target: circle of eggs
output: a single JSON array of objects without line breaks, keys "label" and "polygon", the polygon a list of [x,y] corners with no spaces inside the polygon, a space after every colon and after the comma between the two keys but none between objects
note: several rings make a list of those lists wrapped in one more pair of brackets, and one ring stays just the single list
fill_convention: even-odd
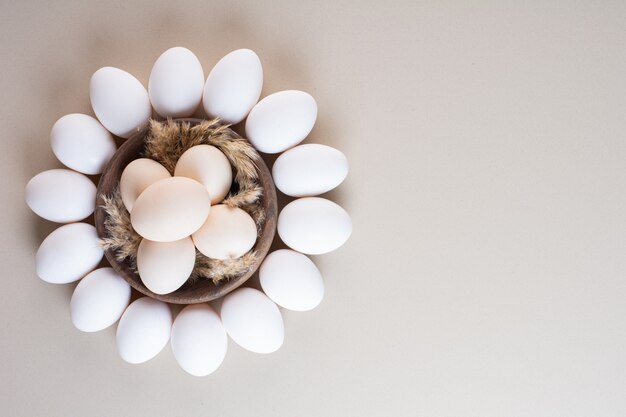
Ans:
[{"label": "circle of eggs", "polygon": [[[161,54],[152,67],[147,90],[136,77],[119,68],[103,67],[94,73],[89,84],[89,96],[96,118],[76,113],[60,117],[51,129],[50,142],[54,154],[67,169],[52,169],[36,175],[26,186],[26,203],[40,218],[63,224],[44,239],[35,256],[37,274],[43,281],[60,284],[78,281],[70,302],[71,322],[82,332],[100,331],[118,322],[116,337],[119,354],[128,363],[142,363],[157,355],[169,341],[177,363],[191,375],[203,376],[213,373],[223,361],[227,350],[227,336],[247,350],[262,353],[275,352],[284,342],[284,326],[279,306],[293,311],[305,311],[317,307],[325,294],[321,272],[305,254],[322,254],[339,248],[353,232],[350,217],[339,205],[318,196],[339,186],[349,173],[348,161],[341,151],[322,144],[298,144],[310,134],[317,119],[317,103],[309,93],[295,90],[278,91],[260,100],[263,84],[263,70],[259,56],[249,49],[234,50],[218,61],[205,78],[200,60],[187,48],[173,47]],[[277,220],[278,235],[290,249],[280,249],[268,255],[258,271],[262,292],[251,288],[239,288],[223,298],[219,314],[208,304],[189,305],[181,310],[174,321],[169,305],[145,296],[129,304],[132,292],[128,283],[110,267],[96,269],[104,255],[94,226],[79,222],[94,213],[96,188],[88,175],[100,175],[117,149],[113,135],[124,139],[148,125],[153,110],[162,117],[190,117],[201,104],[208,117],[219,117],[224,123],[235,124],[245,120],[246,137],[258,151],[268,154],[280,153],[271,170],[278,191],[296,199],[284,207]],[[213,146],[199,145],[185,151],[172,173],[153,159],[140,158],[127,165],[120,179],[120,194],[135,229],[143,238],[137,253],[137,270],[146,287],[155,294],[172,293],[186,282],[194,267],[196,249],[208,257],[221,260],[239,257],[254,247],[257,237],[256,224],[245,211],[221,204],[231,190],[234,173],[227,157]]]}]

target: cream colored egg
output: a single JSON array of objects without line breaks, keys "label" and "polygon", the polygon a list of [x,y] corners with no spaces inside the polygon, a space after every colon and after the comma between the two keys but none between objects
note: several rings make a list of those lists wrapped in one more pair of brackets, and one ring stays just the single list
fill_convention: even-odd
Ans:
[{"label": "cream colored egg", "polygon": [[118,351],[123,360],[132,364],[137,364],[145,362],[156,356],[168,344],[172,325],[172,314],[170,308],[166,303],[147,297],[142,297],[130,304],[122,316],[117,327],[116,340]]},{"label": "cream colored egg", "polygon": [[228,158],[216,147],[209,145],[199,145],[191,148],[182,154],[177,163],[174,175],[190,178],[199,182],[205,186],[210,196],[212,205],[220,203],[227,196],[232,184],[232,170]]},{"label": "cream colored egg", "polygon": [[60,223],[67,223],[81,220],[92,214],[95,208],[96,192],[96,187],[92,181],[84,175],[67,169],[52,169],[38,174],[29,181],[26,187],[26,203],[36,214],[47,220]]},{"label": "cream colored egg", "polygon": [[151,159],[145,158],[140,158],[131,162],[127,165],[122,173],[120,180],[120,193],[124,204],[128,211],[131,211],[137,198],[151,184],[159,180],[171,177],[167,169],[157,162]]},{"label": "cream colored egg", "polygon": [[81,278],[94,269],[100,262],[104,253],[102,248],[99,244],[99,239],[95,227],[85,223],[72,223],[60,227],[48,235],[40,245],[35,257],[37,275],[44,281],[57,284],[63,284],[73,282]]},{"label": "cream colored egg", "polygon": [[175,359],[182,369],[194,376],[205,376],[211,374],[220,366],[224,359],[227,351],[227,336],[218,314],[208,304],[197,304],[187,306],[179,313],[174,322],[171,334],[171,346]]},{"label": "cream colored egg", "polygon": [[147,125],[152,113],[152,109],[148,94],[145,88],[138,79],[129,73],[120,69],[111,67],[103,67],[94,73],[90,81],[90,98],[93,109],[100,122],[112,133],[123,138],[127,138]]},{"label": "cream colored egg", "polygon": [[131,292],[130,285],[111,268],[101,268],[92,272],[83,278],[76,287],[72,296],[70,304],[71,320],[76,328],[85,332],[94,332],[102,330],[112,325],[119,319],[130,302]]},{"label": "cream colored egg", "polygon": [[217,205],[212,207],[211,212],[203,226],[192,235],[193,240],[196,247],[199,251],[209,258],[225,260],[240,257],[250,250],[255,244],[257,237],[257,230],[255,222],[250,215],[240,208],[232,208],[225,205]]},{"label": "cream colored egg", "polygon": [[159,242],[170,242],[182,239],[197,231],[204,223],[211,209],[209,196],[204,186],[195,180],[183,177],[173,177],[160,180],[147,187],[136,201],[131,212],[131,222],[134,229],[144,238]]},{"label": "cream colored egg", "polygon": [[282,316],[277,306],[264,293],[252,288],[239,288],[224,297],[220,313],[223,325],[229,335],[237,344],[246,349],[258,353],[270,353],[276,351],[282,346],[284,338],[284,326]]},{"label": "cream colored egg", "polygon": [[137,254],[137,269],[140,277],[145,286],[151,291],[157,294],[168,294],[178,289],[186,282],[194,268],[196,251],[192,240],[189,236],[180,240],[169,242],[155,242],[147,239],[143,239],[139,246]]},{"label": "cream colored egg", "polygon": [[327,253],[340,247],[347,241],[352,231],[352,223],[349,215],[344,209],[335,203],[326,199],[317,197],[307,197],[298,199],[286,205],[279,215],[277,223],[277,232],[284,243],[294,250],[307,254],[317,255]]}]

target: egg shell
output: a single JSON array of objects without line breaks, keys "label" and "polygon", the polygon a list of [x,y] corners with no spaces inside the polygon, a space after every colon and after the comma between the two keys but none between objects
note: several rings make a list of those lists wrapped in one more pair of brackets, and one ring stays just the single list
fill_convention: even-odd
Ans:
[{"label": "egg shell", "polygon": [[277,230],[280,237],[285,244],[295,250],[306,254],[317,255],[330,252],[342,246],[348,239],[352,231],[352,222],[347,212],[341,207],[335,203],[326,199],[318,197],[305,197],[293,201],[285,206],[279,215],[277,223]]},{"label": "egg shell", "polygon": [[277,158],[272,169],[274,183],[279,190],[287,195],[295,197],[313,196],[327,192],[333,189],[343,182],[347,175],[349,168],[347,159],[343,153],[334,148],[319,144],[303,144],[286,151]]},{"label": "egg shell", "polygon": [[90,175],[101,174],[116,150],[116,145],[111,134],[93,117],[83,114],[74,113],[61,117],[53,126],[50,137],[52,150],[58,160],[69,168]]},{"label": "egg shell", "polygon": [[130,301],[131,289],[129,284],[110,267],[98,269],[90,273],[81,280],[74,290],[70,304],[71,320],[76,328],[85,332],[94,332],[102,330],[114,324],[122,315]]},{"label": "egg shell", "polygon": [[47,220],[59,223],[66,223],[79,221],[92,214],[95,208],[96,192],[96,187],[92,181],[84,175],[67,169],[52,169],[38,174],[29,181],[26,187],[26,202],[30,209],[39,216]]},{"label": "egg shell", "polygon": [[118,351],[123,360],[134,365],[145,362],[156,356],[168,344],[172,325],[172,312],[166,303],[147,297],[142,297],[130,304],[122,316],[117,327],[116,340]]},{"label": "egg shell", "polygon": [[120,192],[123,203],[129,212],[132,210],[135,202],[141,193],[150,185],[159,180],[172,177],[167,169],[157,162],[151,159],[145,158],[139,158],[129,163],[124,169],[120,178]]},{"label": "egg shell", "polygon": [[98,119],[107,130],[120,137],[127,138],[147,125],[152,113],[152,109],[148,94],[143,85],[132,75],[120,69],[111,67],[103,67],[94,73],[90,81],[90,98],[93,109]]},{"label": "egg shell", "polygon": [[298,311],[308,311],[318,306],[324,297],[324,286],[322,276],[313,262],[306,256],[292,250],[282,249],[273,252],[266,257],[259,270],[259,277],[261,286],[266,295],[277,304],[288,309]]},{"label": "egg shell", "polygon": [[99,239],[95,227],[85,223],[73,223],[59,227],[47,236],[41,244],[36,254],[36,268],[37,274],[42,280],[50,283],[61,284],[73,282],[81,278],[97,267],[103,256],[103,250],[99,244]]},{"label": "egg shell", "polygon": [[184,152],[179,159],[176,165],[174,175],[193,179],[204,185],[208,192],[211,199],[211,204],[218,204],[224,199],[230,190],[232,183],[232,169],[228,158],[216,147],[209,145],[197,145]]},{"label": "egg shell", "polygon": [[240,257],[250,250],[255,244],[257,237],[257,230],[255,222],[249,214],[240,208],[235,208],[220,204],[212,207],[210,213],[202,227],[195,232],[192,236],[195,246],[201,253],[210,258],[224,260]]},{"label": "egg shell", "polygon": [[295,90],[286,90],[269,95],[256,104],[249,114],[246,123],[245,129],[247,137],[254,147],[261,152],[271,154],[282,152],[300,143],[311,131],[315,123],[317,115],[317,106],[313,97],[307,93]]},{"label": "egg shell", "polygon": [[204,87],[204,73],[200,61],[189,49],[182,47],[175,47],[169,49],[159,56],[153,67],[149,78],[148,89],[150,100],[157,113],[163,117],[187,117],[194,113],[201,101]]},{"label": "egg shell", "polygon": [[201,227],[207,218],[211,209],[209,196],[203,185],[196,181],[185,177],[173,177],[160,180],[148,186],[136,201],[131,212],[131,223],[134,229],[144,238],[159,242],[169,242],[182,239],[189,236]]},{"label": "egg shell", "polygon": [[239,345],[245,349],[258,353],[270,353],[276,351],[282,346],[284,338],[284,326],[281,314],[277,306],[264,294],[256,289],[248,288],[240,288],[225,296],[221,308],[221,317],[223,325],[230,337]]},{"label": "egg shell", "polygon": [[259,58],[256,53],[248,49],[240,49],[232,52],[223,57],[209,73],[204,89],[203,100],[203,105],[206,112],[210,117],[220,117],[225,123],[236,124],[243,120],[257,102],[261,94],[263,83],[263,69]]},{"label": "egg shell", "polygon": [[137,269],[140,277],[145,286],[151,291],[157,294],[168,294],[180,288],[186,281],[189,277],[194,267],[196,256],[195,248],[192,240],[189,236],[180,240],[169,242],[155,242],[144,238],[140,243],[137,254]]},{"label": "egg shell", "polygon": [[206,376],[218,369],[225,357],[227,350],[227,336],[218,314],[208,304],[196,304],[185,307],[177,316],[172,327],[170,344],[175,358],[182,369],[194,376]]}]

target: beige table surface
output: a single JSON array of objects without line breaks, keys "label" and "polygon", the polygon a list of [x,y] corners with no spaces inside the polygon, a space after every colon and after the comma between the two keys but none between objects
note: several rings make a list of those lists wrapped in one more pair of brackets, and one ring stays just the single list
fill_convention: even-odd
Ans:
[{"label": "beige table surface", "polygon": [[[623,1],[370,1],[249,1],[3,1],[0,13],[0,187],[1,193],[0,416],[471,416],[592,417],[626,415],[626,5]],[[260,54],[265,72],[263,95],[288,88],[312,92],[319,104],[318,123],[307,141],[332,145],[347,153],[352,168],[347,181],[329,195],[351,213],[355,230],[348,244],[333,253],[314,258],[325,278],[326,298],[316,310],[302,314],[283,310],[287,336],[283,348],[271,355],[255,355],[231,343],[224,364],[207,378],[190,377],[177,367],[169,346],[154,360],[139,366],[128,365],[116,354],[114,327],[92,335],[79,332],[70,323],[68,302],[74,286],[45,284],[35,274],[34,255],[40,241],[56,226],[36,218],[24,204],[24,187],[29,178],[43,170],[59,166],[49,147],[49,131],[56,119],[70,112],[89,112],[88,81],[93,72],[106,64],[128,70],[146,84],[155,57],[171,46],[185,46],[195,51],[207,72],[220,57],[235,48],[250,47]]]}]

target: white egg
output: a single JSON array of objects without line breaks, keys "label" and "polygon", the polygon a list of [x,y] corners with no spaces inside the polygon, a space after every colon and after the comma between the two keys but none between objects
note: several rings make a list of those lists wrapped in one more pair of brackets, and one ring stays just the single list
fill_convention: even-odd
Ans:
[{"label": "white egg", "polygon": [[194,376],[206,376],[218,369],[225,357],[227,350],[227,336],[217,313],[208,304],[196,304],[185,307],[177,316],[172,327],[171,338],[170,342],[175,359],[182,369]]},{"label": "white egg", "polygon": [[194,268],[196,256],[195,248],[192,240],[189,236],[180,240],[169,242],[155,242],[147,239],[143,239],[139,246],[137,254],[137,268],[139,276],[146,287],[151,291],[157,294],[168,294],[178,289],[186,282]]},{"label": "white egg", "polygon": [[156,112],[163,117],[189,117],[199,105],[202,98],[204,82],[204,73],[200,61],[189,49],[181,47],[175,47],[169,49],[159,56],[154,65],[151,72],[148,85],[149,97]]},{"label": "white egg", "polygon": [[123,360],[132,364],[137,364],[145,362],[156,356],[168,344],[172,325],[172,312],[166,303],[147,297],[142,297],[130,304],[122,316],[117,327],[116,338],[118,351]]},{"label": "white egg", "polygon": [[131,212],[131,223],[136,232],[147,239],[159,242],[169,242],[182,239],[189,236],[201,227],[207,218],[211,209],[209,196],[203,185],[196,181],[185,177],[173,177],[160,180],[147,187],[136,201]]},{"label": "white egg", "polygon": [[334,202],[318,197],[308,197],[298,199],[286,205],[279,215],[277,223],[277,230],[280,237],[285,244],[295,250],[306,254],[317,255],[327,253],[340,247],[347,241],[352,231],[352,222],[347,212]]},{"label": "white egg", "polygon": [[210,213],[202,227],[195,232],[192,236],[195,246],[201,253],[210,258],[225,260],[240,257],[250,250],[255,244],[257,237],[257,230],[255,222],[249,214],[240,208],[233,208],[220,204],[212,207]]},{"label": "white egg", "polygon": [[324,286],[321,274],[313,262],[306,256],[292,250],[282,249],[271,253],[265,259],[259,270],[259,278],[262,289],[272,301],[285,308],[297,311],[308,311],[318,306],[322,300],[324,293]]},{"label": "white egg", "polygon": [[240,49],[232,52],[223,57],[209,73],[204,89],[203,100],[203,105],[207,114],[212,117],[218,117],[226,123],[235,124],[243,120],[257,102],[261,93],[263,82],[263,69],[259,58],[256,53],[248,49]]},{"label": "white egg", "polygon": [[150,185],[159,180],[172,177],[167,169],[157,162],[151,159],[145,158],[139,158],[129,163],[125,168],[120,178],[120,192],[123,203],[129,212],[131,211],[137,198]]},{"label": "white egg", "polygon": [[181,155],[176,165],[174,175],[193,179],[204,185],[208,192],[211,199],[211,204],[218,204],[224,199],[230,190],[232,183],[232,169],[228,159],[218,148],[210,145],[199,145],[190,148]]},{"label": "white egg", "polygon": [[85,223],[73,223],[59,227],[47,236],[41,244],[36,254],[36,268],[37,274],[42,280],[50,283],[61,284],[73,282],[81,278],[94,269],[100,262],[104,253],[99,244],[99,239],[95,227]]},{"label": "white egg", "polygon": [[65,165],[70,168],[88,175],[100,174],[115,152],[116,145],[111,134],[93,117],[83,114],[74,113],[61,117],[54,125],[51,131],[51,147],[56,157]]},{"label": "white egg", "polygon": [[276,187],[284,194],[295,197],[314,196],[330,191],[343,182],[347,175],[349,169],[347,159],[343,153],[338,150],[328,146],[317,144],[303,144],[286,151],[277,158],[273,166],[272,175]]},{"label": "white egg", "polygon": [[67,223],[81,220],[94,213],[96,196],[96,187],[92,181],[84,175],[67,169],[52,169],[38,174],[29,181],[26,187],[26,201],[31,210],[41,217],[47,220],[60,223]]},{"label": "white egg", "polygon": [[127,138],[147,125],[151,115],[152,109],[148,94],[143,85],[132,75],[120,69],[111,67],[103,67],[94,73],[90,81],[90,98],[93,109],[97,117],[104,127],[114,134],[123,138]]},{"label": "white egg", "polygon": [[76,287],[73,293],[70,304],[71,320],[76,328],[85,332],[94,332],[102,330],[114,324],[122,315],[130,301],[131,289],[129,284],[111,268],[101,268],[92,272],[83,278]]},{"label": "white egg", "polygon": [[264,294],[256,289],[248,288],[240,288],[225,296],[221,308],[221,317],[223,325],[229,335],[237,344],[246,349],[258,353],[270,353],[276,351],[282,346],[284,338],[284,326],[281,314],[277,306]]},{"label": "white egg", "polygon": [[247,119],[245,129],[247,138],[257,150],[270,154],[279,153],[300,143],[311,131],[315,123],[317,115],[317,106],[313,97],[307,93],[295,90],[288,90],[271,94],[260,101],[251,111]]}]

